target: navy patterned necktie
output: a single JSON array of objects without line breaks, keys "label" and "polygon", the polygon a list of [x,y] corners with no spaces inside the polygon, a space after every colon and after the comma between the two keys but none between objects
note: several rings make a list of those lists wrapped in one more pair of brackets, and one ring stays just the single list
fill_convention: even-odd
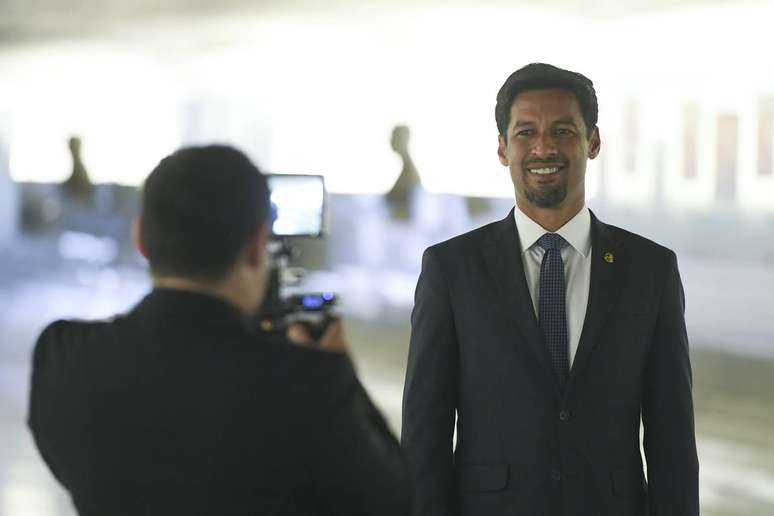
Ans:
[{"label": "navy patterned necktie", "polygon": [[563,389],[569,375],[568,336],[566,310],[566,291],[563,260],[561,254],[561,250],[567,243],[559,234],[546,233],[536,243],[545,250],[541,265],[540,274],[538,319],[541,332],[552,359],[552,364],[561,389]]}]

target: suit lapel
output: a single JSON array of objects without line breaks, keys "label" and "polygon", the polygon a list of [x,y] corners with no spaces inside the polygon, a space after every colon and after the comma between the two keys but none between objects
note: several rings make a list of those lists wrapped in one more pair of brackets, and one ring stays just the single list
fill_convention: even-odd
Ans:
[{"label": "suit lapel", "polygon": [[558,386],[553,373],[550,356],[540,332],[526,281],[521,254],[520,242],[512,209],[507,217],[495,225],[492,236],[482,250],[491,280],[504,302],[503,306],[509,319],[516,326],[524,341],[532,351],[548,379],[558,392]]},{"label": "suit lapel", "polygon": [[625,271],[628,266],[624,250],[619,242],[613,238],[607,225],[601,222],[591,212],[591,231],[592,245],[590,281],[589,295],[586,314],[578,347],[571,371],[567,392],[571,391],[589,361],[591,354],[599,339],[599,334],[612,308],[617,303]]}]

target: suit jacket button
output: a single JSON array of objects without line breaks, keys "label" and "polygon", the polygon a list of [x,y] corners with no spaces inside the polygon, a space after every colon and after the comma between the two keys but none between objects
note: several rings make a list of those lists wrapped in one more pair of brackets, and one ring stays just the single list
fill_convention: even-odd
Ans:
[{"label": "suit jacket button", "polygon": [[555,481],[560,481],[561,479],[561,475],[560,471],[554,469],[554,470],[551,471],[551,478]]},{"label": "suit jacket button", "polygon": [[562,410],[559,414],[559,419],[562,421],[566,421],[569,419],[570,415],[569,411],[565,410]]}]

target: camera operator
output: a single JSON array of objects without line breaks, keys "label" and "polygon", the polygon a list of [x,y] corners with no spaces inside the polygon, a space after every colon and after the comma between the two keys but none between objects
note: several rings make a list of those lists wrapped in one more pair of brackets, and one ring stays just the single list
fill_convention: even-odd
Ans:
[{"label": "camera operator", "polygon": [[241,152],[226,146],[184,148],[161,161],[146,181],[135,236],[139,250],[149,260],[154,290],[127,314],[104,322],[57,321],[44,330],[35,347],[28,422],[43,459],[71,496],[80,515],[122,515],[407,514],[410,501],[405,466],[396,442],[355,376],[340,321],[334,321],[316,342],[304,325],[290,325],[285,339],[252,332],[250,322],[263,301],[269,258],[266,248],[269,231],[269,193],[265,177]]}]

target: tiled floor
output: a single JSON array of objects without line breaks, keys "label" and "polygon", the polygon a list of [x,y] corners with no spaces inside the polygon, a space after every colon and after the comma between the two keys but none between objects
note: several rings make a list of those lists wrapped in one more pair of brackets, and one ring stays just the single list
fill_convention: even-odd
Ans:
[{"label": "tiled floor", "polygon": [[[39,459],[24,424],[30,350],[35,335],[43,324],[61,315],[105,316],[125,308],[142,295],[147,283],[143,272],[135,269],[110,270],[95,268],[57,265],[22,281],[7,281],[0,286],[0,487],[0,516],[73,516],[74,512],[65,493],[53,480]],[[774,510],[774,359],[750,358],[708,350],[698,342],[693,355],[698,433],[701,465],[702,514],[724,516],[772,516]],[[342,274],[319,274],[309,279],[311,283],[336,283],[349,302],[342,307],[348,314],[347,329],[359,371],[367,387],[387,415],[391,425],[397,430],[400,424],[400,404],[409,330],[408,320],[414,277],[393,273],[366,277],[355,270]]]}]

